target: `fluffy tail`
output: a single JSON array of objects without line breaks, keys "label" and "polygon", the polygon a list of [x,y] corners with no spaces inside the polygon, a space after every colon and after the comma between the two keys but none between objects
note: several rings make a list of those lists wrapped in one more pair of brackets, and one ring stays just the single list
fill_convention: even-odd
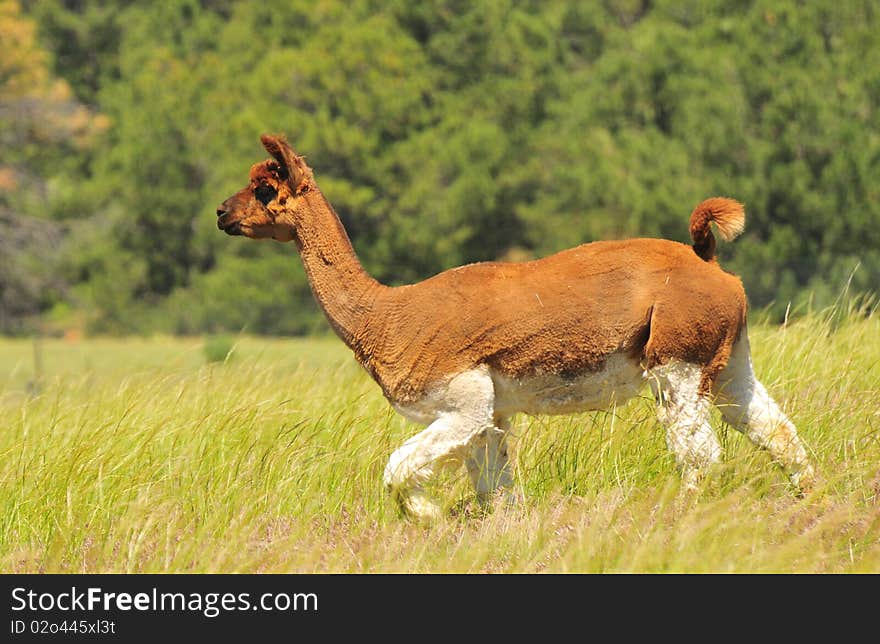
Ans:
[{"label": "fluffy tail", "polygon": [[711,221],[715,223],[722,238],[726,241],[731,241],[743,231],[745,220],[744,208],[742,204],[732,199],[721,197],[714,197],[705,200],[698,205],[691,214],[690,223],[690,233],[693,240],[693,248],[697,255],[708,262],[715,257],[716,242],[710,226]]}]

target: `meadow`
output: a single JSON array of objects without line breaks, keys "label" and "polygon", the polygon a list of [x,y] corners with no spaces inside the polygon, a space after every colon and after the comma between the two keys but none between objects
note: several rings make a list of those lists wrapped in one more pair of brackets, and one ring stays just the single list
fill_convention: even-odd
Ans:
[{"label": "meadow", "polygon": [[234,338],[234,351],[224,360],[208,362],[202,338],[41,340],[39,380],[34,380],[34,342],[22,339],[0,340],[0,569],[4,572],[567,572],[880,572],[880,312],[864,306],[810,314],[783,325],[753,323],[750,331],[757,373],[796,423],[818,465],[821,481],[811,493],[799,498],[777,466],[714,416],[726,456],[697,493],[685,496],[648,395],[608,412],[556,417],[517,417],[512,448],[525,503],[484,512],[476,506],[462,469],[445,477],[434,491],[445,503],[450,516],[432,527],[403,521],[380,484],[388,454],[419,429],[393,412],[377,388],[337,339]]}]

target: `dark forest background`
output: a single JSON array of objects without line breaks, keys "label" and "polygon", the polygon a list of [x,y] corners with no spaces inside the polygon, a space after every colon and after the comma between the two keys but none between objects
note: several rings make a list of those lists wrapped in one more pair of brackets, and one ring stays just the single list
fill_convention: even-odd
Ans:
[{"label": "dark forest background", "polygon": [[228,238],[215,228],[217,203],[245,184],[249,165],[266,157],[257,140],[261,132],[284,132],[314,169],[318,183],[340,214],[367,269],[384,283],[407,283],[468,261],[534,258],[590,240],[655,235],[686,242],[689,211],[706,196],[728,195],[746,203],[746,233],[720,250],[724,266],[743,277],[753,308],[764,308],[771,317],[831,304],[848,285],[849,292],[877,291],[880,274],[880,9],[873,1],[630,0],[303,2],[176,0],[149,3],[82,0],[0,0],[0,332],[195,333],[245,330],[250,333],[299,334],[325,329],[292,246]]}]

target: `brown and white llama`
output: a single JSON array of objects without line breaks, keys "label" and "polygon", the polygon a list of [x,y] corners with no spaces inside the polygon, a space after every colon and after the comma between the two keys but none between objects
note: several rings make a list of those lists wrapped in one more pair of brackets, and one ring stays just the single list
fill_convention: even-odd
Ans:
[{"label": "brown and white llama", "polygon": [[384,473],[384,483],[404,512],[427,520],[439,516],[439,506],[424,492],[422,484],[441,467],[465,463],[480,502],[486,502],[499,486],[512,498],[516,496],[506,440],[512,414],[560,414],[607,408],[635,396],[648,382],[657,402],[659,419],[688,486],[693,486],[707,467],[721,458],[721,446],[708,422],[711,403],[718,405],[724,418],[787,469],[796,486],[809,487],[814,471],[795,428],[753,374],[746,328],[746,297],[739,278],[722,270],[715,258],[715,241],[710,225],[714,221],[724,239],[732,239],[744,229],[743,205],[726,198],[709,198],[698,205],[689,219],[693,246],[661,239],[635,239],[588,243],[542,259],[520,263],[485,262],[453,268],[416,284],[390,288],[375,281],[361,266],[340,220],[315,183],[311,170],[282,137],[265,135],[260,139],[272,158],[252,166],[248,185],[225,201],[217,211],[219,228],[228,234],[296,243],[315,297],[332,326],[400,414],[427,427],[393,452]]}]

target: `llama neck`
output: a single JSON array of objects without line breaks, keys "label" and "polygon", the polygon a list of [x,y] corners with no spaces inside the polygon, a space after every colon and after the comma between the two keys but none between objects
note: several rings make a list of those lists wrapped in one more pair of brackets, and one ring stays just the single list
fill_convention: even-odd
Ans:
[{"label": "llama neck", "polygon": [[364,331],[373,313],[377,297],[386,287],[380,284],[367,273],[360,263],[338,216],[318,188],[313,186],[303,197],[305,204],[296,225],[294,238],[297,244],[313,294],[334,330],[347,345],[360,357],[363,350],[361,342],[364,338]]}]

